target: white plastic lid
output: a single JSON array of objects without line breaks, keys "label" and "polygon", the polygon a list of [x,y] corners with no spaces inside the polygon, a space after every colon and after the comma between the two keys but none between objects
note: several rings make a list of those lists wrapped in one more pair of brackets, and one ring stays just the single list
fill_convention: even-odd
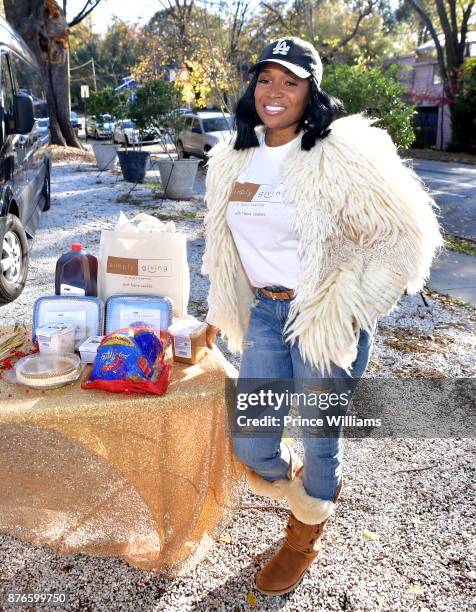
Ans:
[{"label": "white plastic lid", "polygon": [[68,323],[50,323],[37,328],[36,333],[37,337],[42,336],[50,337],[54,335],[64,335],[75,334],[76,326],[72,324]]},{"label": "white plastic lid", "polygon": [[195,336],[200,334],[208,327],[206,322],[199,321],[193,318],[188,319],[178,319],[169,326],[168,330],[172,335],[191,336]]},{"label": "white plastic lid", "polygon": [[78,355],[72,354],[54,355],[49,355],[39,354],[29,355],[19,360],[15,365],[15,372],[17,381],[32,387],[41,388],[57,386],[77,379],[81,370],[81,361]]}]

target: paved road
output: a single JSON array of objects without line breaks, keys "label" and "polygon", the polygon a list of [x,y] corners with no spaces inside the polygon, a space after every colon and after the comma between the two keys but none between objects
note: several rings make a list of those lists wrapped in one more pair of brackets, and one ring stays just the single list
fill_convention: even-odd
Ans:
[{"label": "paved road", "polygon": [[[440,207],[439,215],[442,226],[447,233],[466,238],[476,240],[476,167],[462,164],[457,164],[424,160],[413,160],[413,166],[418,175],[422,178],[430,189],[433,197]],[[476,257],[452,251],[443,251],[433,264],[428,284],[431,288],[469,303],[476,308]]]},{"label": "paved road", "polygon": [[433,289],[441,293],[447,294],[458,299],[469,303],[476,308],[476,257],[453,251],[443,251],[434,262],[431,271],[429,282],[429,286]]},{"label": "paved road", "polygon": [[450,234],[469,239],[476,240],[476,166],[414,159],[412,163],[414,169],[430,189],[433,197],[440,207],[439,217],[445,231]]}]

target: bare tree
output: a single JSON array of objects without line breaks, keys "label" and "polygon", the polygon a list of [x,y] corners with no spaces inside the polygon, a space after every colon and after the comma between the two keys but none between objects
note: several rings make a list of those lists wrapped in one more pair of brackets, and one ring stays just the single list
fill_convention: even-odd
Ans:
[{"label": "bare tree", "polygon": [[262,6],[268,13],[272,17],[269,21],[269,25],[279,24],[283,30],[284,33],[290,36],[295,35],[294,25],[288,18],[287,20],[284,11],[285,7],[285,3],[281,3],[277,5],[269,4],[271,3],[262,2]]},{"label": "bare tree", "polygon": [[46,92],[47,103],[50,120],[51,142],[63,146],[67,145],[80,148],[80,143],[70,121],[70,87],[69,64],[69,28],[81,22],[103,0],[84,0],[84,5],[74,18],[68,24],[66,17],[67,0],[62,0],[62,10],[55,0],[4,0],[4,7],[7,20],[20,34],[31,49],[39,64]]},{"label": "bare tree", "polygon": [[372,14],[372,13],[379,3],[378,0],[366,0],[362,2],[358,1],[356,7],[356,19],[353,27],[350,33],[342,37],[329,51],[327,55],[327,59],[332,59],[335,53],[347,45],[358,33],[362,22],[364,18]]},{"label": "bare tree", "polygon": [[[444,94],[450,101],[454,100],[458,88],[459,72],[464,61],[469,21],[475,4],[474,0],[464,3],[453,0],[433,0],[437,10],[439,25],[432,17],[429,10],[418,0],[407,0],[427,28],[435,45],[439,67],[444,87]],[[444,44],[440,42],[439,31],[444,34]],[[460,17],[458,24],[458,12]]]},{"label": "bare tree", "polygon": [[[205,9],[201,12],[205,37],[205,43],[210,55],[214,69],[212,73],[212,79],[215,92],[220,98],[222,107],[229,113],[234,108],[242,92],[243,84],[242,80],[243,74],[243,57],[248,58],[249,50],[244,48],[244,38],[246,31],[246,26],[251,15],[250,0],[233,0],[228,3],[227,9],[219,12],[213,20],[215,25],[211,26],[212,16],[207,9],[208,2],[204,0]],[[228,93],[219,87],[216,76],[219,72],[226,73],[226,78],[228,85]]]},{"label": "bare tree", "polygon": [[194,0],[183,0],[182,3],[178,0],[159,0],[167,18],[173,23],[176,29],[176,47],[179,53],[178,60],[181,65],[185,59],[193,45],[190,37],[189,26],[194,6]]},{"label": "bare tree", "polygon": [[235,0],[231,17],[231,21],[229,35],[229,43],[227,55],[227,60],[231,63],[235,63],[239,61],[239,48],[244,26],[247,20],[250,3],[248,0]]},{"label": "bare tree", "polygon": [[[325,7],[325,0],[294,0],[290,9],[284,1],[262,2],[261,6],[265,9],[265,27],[278,27],[281,34],[285,36],[300,35],[311,42],[315,42],[316,30],[317,12]],[[359,35],[363,20],[380,7],[382,0],[356,0],[349,4],[349,9],[355,16],[355,21],[350,31],[346,32],[336,41],[331,43],[320,39],[319,44],[324,60],[331,62],[338,53],[350,42]]]}]

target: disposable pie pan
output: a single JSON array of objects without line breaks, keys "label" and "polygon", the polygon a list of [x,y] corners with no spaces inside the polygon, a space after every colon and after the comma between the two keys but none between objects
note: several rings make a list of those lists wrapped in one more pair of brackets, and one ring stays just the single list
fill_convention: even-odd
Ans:
[{"label": "disposable pie pan", "polygon": [[43,389],[50,389],[60,387],[78,379],[82,370],[80,357],[72,352],[71,354],[53,355],[36,354],[27,356],[19,360],[15,365],[15,373],[17,382],[32,388]]}]

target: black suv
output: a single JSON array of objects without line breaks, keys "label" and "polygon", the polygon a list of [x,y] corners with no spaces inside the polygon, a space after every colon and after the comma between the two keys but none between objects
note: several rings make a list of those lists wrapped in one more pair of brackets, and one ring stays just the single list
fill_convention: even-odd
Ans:
[{"label": "black suv", "polygon": [[23,290],[27,276],[30,245],[38,225],[40,213],[50,207],[50,159],[48,151],[49,132],[38,128],[36,119],[48,117],[47,107],[40,73],[36,61],[25,43],[4,19],[0,18],[0,201],[0,240],[1,248],[0,271],[0,303],[7,303],[16,299]]}]

